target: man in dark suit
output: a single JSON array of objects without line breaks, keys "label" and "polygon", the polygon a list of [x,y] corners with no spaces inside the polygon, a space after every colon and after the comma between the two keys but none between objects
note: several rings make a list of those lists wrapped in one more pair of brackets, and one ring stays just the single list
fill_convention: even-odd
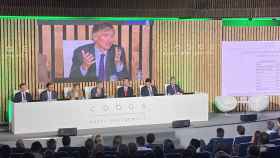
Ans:
[{"label": "man in dark suit", "polygon": [[179,87],[180,86],[176,84],[176,82],[175,77],[171,77],[170,81],[170,85],[167,86],[167,95],[179,95],[183,93],[183,90]]},{"label": "man in dark suit", "polygon": [[95,99],[96,98],[105,98],[106,97],[104,91],[103,83],[100,81],[98,83],[97,81],[97,86],[92,89],[91,92],[91,98]]},{"label": "man in dark suit", "polygon": [[24,83],[22,83],[19,85],[20,91],[16,93],[14,97],[14,101],[15,103],[22,102],[31,102],[32,100],[32,95],[28,92],[27,91],[28,89],[26,84]]},{"label": "man in dark suit", "polygon": [[129,86],[129,81],[128,79],[124,79],[123,84],[123,86],[119,88],[118,87],[117,93],[117,97],[133,97],[133,91],[132,87]]},{"label": "man in dark suit", "polygon": [[53,83],[47,83],[46,88],[47,86],[47,90],[43,91],[40,95],[40,101],[48,101],[57,100],[57,94],[54,90],[54,86]]},{"label": "man in dark suit", "polygon": [[141,96],[156,96],[157,94],[157,89],[156,87],[152,85],[150,77],[149,79],[148,77],[145,81],[145,86],[141,88]]},{"label": "man in dark suit", "polygon": [[98,81],[107,80],[120,80],[125,78],[129,78],[128,69],[127,71],[125,53],[123,48],[114,44],[113,43],[114,39],[115,31],[112,25],[107,23],[103,23],[99,24],[95,24],[92,31],[93,33],[93,43],[82,46],[75,49],[74,54],[72,60],[72,65],[70,74],[69,79],[81,79],[86,78],[92,80],[100,80]]}]

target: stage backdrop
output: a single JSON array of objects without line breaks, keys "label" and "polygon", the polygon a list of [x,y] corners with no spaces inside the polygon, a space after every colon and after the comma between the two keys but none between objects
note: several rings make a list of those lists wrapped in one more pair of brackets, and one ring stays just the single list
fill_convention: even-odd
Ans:
[{"label": "stage backdrop", "polygon": [[[181,86],[185,92],[202,91],[209,94],[209,106],[210,112],[216,111],[212,104],[215,96],[221,95],[221,80],[222,76],[221,71],[221,45],[222,41],[243,41],[254,40],[267,41],[280,40],[280,27],[271,25],[249,25],[239,25],[229,24],[221,20],[202,19],[168,20],[155,20],[152,26],[136,26],[132,25],[122,26],[115,26],[119,33],[128,32],[120,39],[127,42],[131,39],[138,40],[136,47],[131,43],[126,49],[130,50],[131,65],[138,65],[131,69],[131,74],[136,74],[138,66],[142,65],[143,74],[142,78],[151,77],[161,93],[164,91],[164,84],[168,82],[171,76],[175,76]],[[48,73],[44,81],[40,81],[38,77],[42,70],[49,69],[45,66],[38,63],[48,63],[49,58],[43,55],[52,49],[50,45],[43,47],[40,43],[41,37],[47,37],[43,40],[49,40],[55,36],[62,36],[61,41],[61,48],[54,48],[60,50],[63,46],[63,39],[71,40],[76,39],[86,40],[90,38],[90,34],[84,34],[77,31],[86,32],[87,27],[81,26],[66,26],[65,31],[63,26],[57,26],[53,25],[40,27],[38,18],[12,18],[2,17],[0,20],[0,101],[2,113],[2,121],[6,119],[6,113],[8,110],[8,100],[12,97],[14,89],[18,89],[18,84],[22,82],[26,82],[34,98],[38,100],[38,90],[45,87],[45,82],[52,78]],[[108,94],[112,96],[115,94],[116,86],[120,84],[120,81],[106,81],[105,87]],[[62,98],[64,87],[70,87],[72,82],[55,82],[55,88],[59,93],[59,97]],[[270,96],[270,111],[279,109],[280,98],[277,96]],[[139,85],[144,83],[143,80],[137,80],[136,75],[133,75],[131,82],[137,96],[139,92]],[[140,42],[146,40],[150,41],[142,43],[142,54],[141,59],[147,64],[139,63],[139,52]],[[83,87],[95,85],[95,82],[81,82],[79,86]],[[62,69],[57,69],[56,74],[62,78],[65,71]],[[63,37],[63,31],[74,32],[70,36]],[[235,111],[245,111],[245,106],[241,104]],[[49,35],[48,31],[57,31],[61,34],[55,34],[54,32]],[[139,33],[142,28],[142,32],[148,32],[140,37]],[[148,53],[151,48],[151,54]],[[133,52],[134,46],[136,51]]]}]

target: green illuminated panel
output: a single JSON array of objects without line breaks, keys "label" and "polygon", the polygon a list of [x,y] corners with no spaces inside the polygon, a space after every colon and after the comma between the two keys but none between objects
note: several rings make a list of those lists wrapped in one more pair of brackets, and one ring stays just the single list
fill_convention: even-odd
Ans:
[{"label": "green illuminated panel", "polygon": [[223,23],[223,26],[228,27],[250,27],[267,26],[280,26],[280,19],[278,18],[224,18],[222,19]]}]

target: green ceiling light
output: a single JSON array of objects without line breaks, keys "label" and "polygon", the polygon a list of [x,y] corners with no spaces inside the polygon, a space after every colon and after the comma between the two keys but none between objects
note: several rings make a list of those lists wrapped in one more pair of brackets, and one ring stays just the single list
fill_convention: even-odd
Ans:
[{"label": "green ceiling light", "polygon": [[223,26],[228,27],[252,27],[269,26],[280,26],[280,19],[278,18],[224,18],[222,19],[223,25]]}]

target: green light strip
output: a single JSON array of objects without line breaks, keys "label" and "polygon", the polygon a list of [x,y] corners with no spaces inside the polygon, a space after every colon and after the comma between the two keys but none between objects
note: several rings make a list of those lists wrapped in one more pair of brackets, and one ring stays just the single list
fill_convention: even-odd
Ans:
[{"label": "green light strip", "polygon": [[223,25],[223,26],[228,27],[253,27],[270,26],[280,26],[280,19],[278,18],[224,18],[222,19]]},{"label": "green light strip", "polygon": [[106,21],[131,21],[136,20],[134,21],[147,20],[179,20],[200,21],[209,20],[209,18],[182,18],[164,17],[73,17],[55,16],[0,16],[0,19],[26,19],[45,20],[87,20]]}]

